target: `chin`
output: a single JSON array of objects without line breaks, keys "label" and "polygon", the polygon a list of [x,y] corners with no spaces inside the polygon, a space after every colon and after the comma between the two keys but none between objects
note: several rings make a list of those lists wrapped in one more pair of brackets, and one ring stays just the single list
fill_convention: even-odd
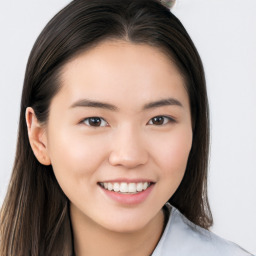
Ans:
[{"label": "chin", "polygon": [[112,219],[112,220],[106,223],[106,222],[102,225],[104,228],[113,232],[120,233],[124,233],[122,234],[128,233],[132,233],[137,232],[141,230],[145,227],[146,227],[148,223],[145,220],[145,219],[140,220],[136,218],[137,219],[125,220],[122,217],[122,220],[118,220],[115,218]]}]

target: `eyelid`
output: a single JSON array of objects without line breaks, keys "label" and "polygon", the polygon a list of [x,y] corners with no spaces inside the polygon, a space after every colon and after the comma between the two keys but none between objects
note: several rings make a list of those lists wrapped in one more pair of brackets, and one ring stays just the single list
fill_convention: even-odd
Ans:
[{"label": "eyelid", "polygon": [[[89,127],[96,127],[94,128],[101,127],[105,127],[109,126],[108,122],[103,118],[99,116],[93,116],[85,118],[84,118],[78,123],[80,124],[84,124]],[[158,115],[153,117],[148,121],[147,125],[150,125],[161,126],[165,125],[169,123],[174,123],[176,122],[175,118],[171,117],[172,116],[162,115]],[[87,123],[90,119],[94,119],[93,118],[97,119],[96,118],[101,120],[101,124],[98,126],[94,126]],[[160,125],[155,124],[152,122],[154,118],[158,118],[156,117],[160,117],[165,119],[163,124],[158,124]],[[103,122],[103,126],[102,124]]]},{"label": "eyelid", "polygon": [[[148,123],[146,124],[158,126],[162,126],[167,124],[170,123],[175,123],[176,121],[173,117],[164,115],[159,115],[152,117],[148,122]],[[156,125],[152,123],[149,122],[152,122],[153,119],[157,117],[161,117],[166,119],[168,120],[164,122],[166,123],[160,125]]]},{"label": "eyelid", "polygon": [[[95,127],[93,128],[101,127],[105,127],[109,126],[108,122],[103,118],[99,116],[93,116],[85,118],[84,118],[78,123],[83,124],[84,124],[89,127]],[[88,123],[87,125],[86,121],[89,121],[91,119],[93,118],[97,118],[101,120],[102,123],[103,121],[104,125],[96,126],[91,125]]]}]

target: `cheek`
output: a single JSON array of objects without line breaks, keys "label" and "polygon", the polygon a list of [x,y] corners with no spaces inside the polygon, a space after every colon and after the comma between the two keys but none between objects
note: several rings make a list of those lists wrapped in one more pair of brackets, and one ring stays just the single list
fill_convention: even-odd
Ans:
[{"label": "cheek", "polygon": [[62,131],[62,133],[54,133],[54,135],[50,141],[49,146],[50,157],[52,162],[53,171],[58,182],[65,195],[69,198],[69,200],[75,204],[79,205],[79,200],[83,200],[87,202],[91,200],[87,195],[90,195],[95,192],[97,180],[97,170],[106,162],[106,155],[103,153],[107,150],[103,148],[102,140],[98,140],[85,136],[78,135],[75,133]]},{"label": "cheek", "polygon": [[60,132],[53,132],[54,136],[51,136],[49,142],[48,147],[53,168],[55,174],[57,178],[62,179],[67,179],[71,178],[81,182],[85,178],[89,178],[99,167],[105,160],[105,156],[104,152],[107,150],[103,148],[102,140],[97,140],[89,136],[81,136],[80,133],[72,132],[64,130]]},{"label": "cheek", "polygon": [[186,168],[187,162],[191,147],[192,143],[192,133],[190,130],[184,131],[181,130],[176,133],[171,134],[168,138],[164,140],[158,152],[158,159],[160,164],[162,168],[162,175],[166,178],[178,179],[182,179]]},{"label": "cheek", "polygon": [[186,169],[188,157],[190,152],[192,141],[192,133],[178,133],[172,136],[162,144],[161,150],[158,153],[158,157],[159,163],[161,170],[159,174],[159,177],[161,181],[161,185],[159,189],[161,194],[165,198],[165,202],[170,199],[175,192],[179,186],[183,178]]}]

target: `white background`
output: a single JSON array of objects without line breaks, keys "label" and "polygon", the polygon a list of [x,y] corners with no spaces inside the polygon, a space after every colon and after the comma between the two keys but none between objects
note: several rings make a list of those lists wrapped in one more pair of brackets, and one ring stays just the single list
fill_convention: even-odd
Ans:
[{"label": "white background", "polygon": [[[209,196],[214,218],[214,224],[213,231],[224,238],[234,241],[251,252],[256,254],[256,148],[256,0],[179,0],[172,10],[182,22],[191,36],[201,56],[205,67],[211,112],[211,154],[209,184]],[[15,151],[20,99],[26,63],[28,56],[33,44],[41,30],[53,15],[71,1],[65,0],[38,0],[8,1],[0,0],[0,119],[0,205],[4,197],[14,159]]]}]

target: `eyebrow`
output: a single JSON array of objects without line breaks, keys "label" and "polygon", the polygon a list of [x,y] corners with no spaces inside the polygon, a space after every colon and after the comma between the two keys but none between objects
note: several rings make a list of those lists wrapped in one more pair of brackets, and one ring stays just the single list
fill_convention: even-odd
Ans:
[{"label": "eyebrow", "polygon": [[176,106],[183,107],[183,106],[180,101],[176,100],[178,99],[171,98],[167,98],[169,99],[164,99],[157,101],[149,103],[145,105],[144,105],[143,109],[145,110],[159,107],[166,106],[174,106],[172,105]]},{"label": "eyebrow", "polygon": [[[115,106],[111,104],[97,101],[87,99],[83,99],[77,101],[70,106],[70,108],[83,107],[87,107],[104,109],[113,111],[117,111],[119,110],[118,107]],[[181,102],[174,98],[166,98],[168,99],[164,99],[148,103],[144,105],[142,109],[145,110],[156,108],[164,106],[176,106],[183,107],[183,104],[182,106]]]},{"label": "eyebrow", "polygon": [[111,104],[101,102],[97,101],[90,100],[86,99],[81,99],[83,100],[79,100],[72,104],[70,108],[81,107],[85,107],[98,108],[105,109],[113,111],[118,111],[118,108],[115,106]]}]

